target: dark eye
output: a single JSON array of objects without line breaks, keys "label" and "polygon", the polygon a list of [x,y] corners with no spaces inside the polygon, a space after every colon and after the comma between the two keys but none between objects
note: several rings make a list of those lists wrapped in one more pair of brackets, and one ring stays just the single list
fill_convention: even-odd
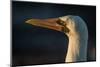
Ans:
[{"label": "dark eye", "polygon": [[65,22],[59,19],[57,20],[57,24],[64,26],[65,24]]},{"label": "dark eye", "polygon": [[57,24],[61,25],[61,20],[59,19],[55,22],[57,22]]}]

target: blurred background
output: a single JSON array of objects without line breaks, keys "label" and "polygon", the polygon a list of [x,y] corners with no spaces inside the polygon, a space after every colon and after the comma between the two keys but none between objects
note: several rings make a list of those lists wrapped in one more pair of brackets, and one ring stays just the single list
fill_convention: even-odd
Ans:
[{"label": "blurred background", "polygon": [[95,61],[96,59],[96,7],[94,6],[77,5],[63,4],[54,4],[46,3],[30,2],[12,1],[12,65],[32,65],[43,64],[60,63],[64,63],[64,60],[66,55],[68,44],[68,38],[64,33],[52,30],[39,27],[37,27],[27,24],[25,24],[25,21],[29,19],[34,18],[42,19],[53,18],[68,15],[77,15],[81,17],[86,23],[88,28],[89,33],[88,48],[87,54],[88,54],[87,58],[87,62],[90,61]]}]

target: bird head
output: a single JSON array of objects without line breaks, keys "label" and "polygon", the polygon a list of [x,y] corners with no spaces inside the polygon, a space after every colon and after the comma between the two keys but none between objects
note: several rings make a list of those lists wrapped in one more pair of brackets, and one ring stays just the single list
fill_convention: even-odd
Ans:
[{"label": "bird head", "polygon": [[[81,31],[83,31],[83,28],[85,28],[84,25],[84,21],[78,16],[64,16],[56,18],[44,19],[30,19],[26,21],[26,23],[36,26],[42,27],[45,28],[52,29],[58,31],[63,32],[68,35],[68,36],[78,32]],[[81,23],[80,24],[80,22],[81,22]],[[86,25],[85,24],[85,26],[86,26]]]},{"label": "bird head", "polygon": [[84,34],[87,38],[88,36],[88,31],[87,26],[85,22],[81,17],[77,16],[67,15],[69,16],[65,16],[59,17],[60,21],[61,24],[63,21],[64,26],[65,24],[65,29],[69,31],[65,32],[68,36],[75,35],[73,34],[77,35],[76,34],[82,37]]}]

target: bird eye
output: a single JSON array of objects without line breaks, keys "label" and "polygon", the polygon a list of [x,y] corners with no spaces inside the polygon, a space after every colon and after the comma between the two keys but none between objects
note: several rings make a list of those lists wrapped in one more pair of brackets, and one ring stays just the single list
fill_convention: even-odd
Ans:
[{"label": "bird eye", "polygon": [[62,24],[60,19],[58,19],[57,22],[57,24],[61,25]]},{"label": "bird eye", "polygon": [[65,22],[59,19],[57,20],[57,24],[64,26],[65,26]]}]

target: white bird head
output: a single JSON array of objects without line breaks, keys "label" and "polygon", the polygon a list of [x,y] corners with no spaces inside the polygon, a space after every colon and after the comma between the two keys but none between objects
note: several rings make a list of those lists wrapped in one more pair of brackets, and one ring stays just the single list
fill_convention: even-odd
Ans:
[{"label": "white bird head", "polygon": [[[64,33],[66,33],[69,36],[74,34],[79,34],[81,36],[85,35],[86,37],[88,37],[88,30],[87,30],[87,27],[85,21],[78,16],[71,16],[71,15],[68,15],[68,16],[59,17],[60,21],[59,22],[60,25],[62,25],[65,27],[64,29],[66,29],[66,30],[64,30]],[[66,31],[67,30],[67,31]]]},{"label": "white bird head", "polygon": [[68,16],[64,16],[56,18],[44,19],[30,19],[26,21],[26,23],[31,24],[35,26],[44,27],[44,28],[53,29],[54,30],[63,32],[69,36],[75,33],[80,33],[82,35],[84,34],[82,33],[87,34],[88,30],[87,32],[87,27],[85,23],[79,16],[75,16],[67,15]]}]

